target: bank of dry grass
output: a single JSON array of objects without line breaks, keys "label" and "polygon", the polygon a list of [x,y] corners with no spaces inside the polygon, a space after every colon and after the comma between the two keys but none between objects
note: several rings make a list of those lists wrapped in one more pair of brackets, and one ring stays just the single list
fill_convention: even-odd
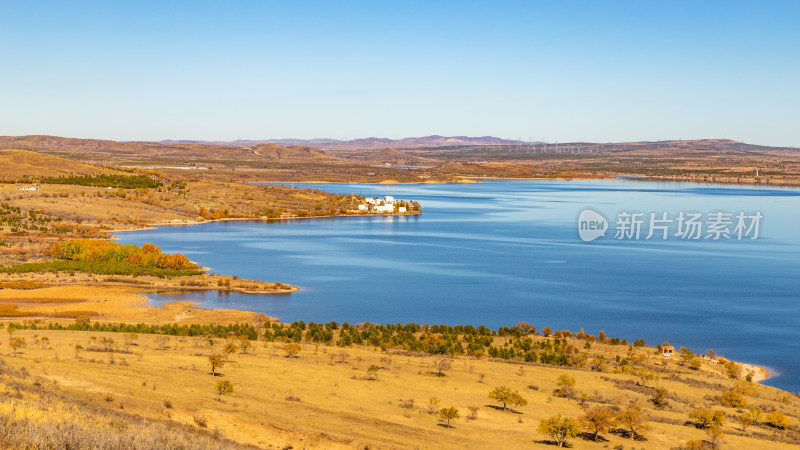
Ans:
[{"label": "bank of dry grass", "polygon": [[[549,448],[536,428],[540,420],[558,414],[577,418],[589,405],[621,406],[636,400],[651,418],[651,430],[644,432],[644,440],[636,441],[611,433],[602,434],[607,441],[595,442],[580,438],[570,440],[578,448],[670,448],[688,440],[705,438],[705,433],[688,423],[690,410],[703,405],[724,410],[727,420],[723,428],[729,448],[793,448],[797,440],[797,397],[777,389],[753,384],[746,396],[748,403],[769,411],[783,411],[791,418],[790,430],[778,430],[759,424],[742,433],[733,419],[739,410],[719,405],[719,395],[743,382],[729,379],[718,361],[705,360],[700,371],[691,371],[677,362],[653,354],[652,348],[637,349],[648,364],[659,369],[661,379],[644,387],[630,374],[456,356],[443,376],[436,376],[436,357],[362,347],[343,348],[303,342],[297,358],[288,358],[283,343],[257,342],[244,353],[240,349],[230,355],[219,376],[212,376],[208,356],[239,340],[215,339],[211,347],[206,339],[142,334],[131,339],[120,333],[32,330],[13,332],[14,338],[24,338],[28,345],[14,352],[2,338],[5,366],[2,384],[18,382],[54,390],[68,400],[133,414],[145,420],[172,424],[180,429],[211,430],[237,443],[278,449],[290,445],[296,448],[391,448]],[[503,412],[487,393],[500,384],[520,392],[529,404]],[[575,379],[576,395],[564,397],[554,394],[559,376],[566,374]],[[462,413],[450,429],[443,426],[435,411],[452,405]],[[655,385],[668,390],[668,405],[657,409],[650,401]],[[219,400],[214,387],[219,380],[231,381],[234,393]],[[619,346],[597,344],[595,350],[611,356],[625,351]],[[470,405],[479,408],[475,420],[466,419]],[[368,367],[379,366],[375,380],[369,380]],[[23,380],[9,376],[10,371],[27,373]],[[43,418],[51,423],[60,420],[57,414]],[[108,349],[97,344],[114,341]]]}]

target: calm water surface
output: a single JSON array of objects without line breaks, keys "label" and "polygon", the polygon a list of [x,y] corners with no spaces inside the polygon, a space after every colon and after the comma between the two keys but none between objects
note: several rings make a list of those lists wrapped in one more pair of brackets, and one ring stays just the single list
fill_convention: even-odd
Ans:
[{"label": "calm water surface", "polygon": [[[158,301],[193,298],[211,307],[240,308],[263,312],[285,321],[414,322],[502,326],[524,321],[542,327],[600,332],[630,340],[643,337],[651,346],[664,341],[703,352],[710,348],[729,358],[766,365],[779,374],[767,383],[794,391],[800,390],[800,277],[800,191],[789,189],[612,180],[571,181],[518,180],[456,185],[351,185],[329,184],[314,186],[332,192],[384,196],[418,201],[426,213],[417,217],[380,217],[318,219],[281,222],[232,222],[170,227],[119,234],[123,243],[153,242],[166,251],[180,251],[214,272],[301,286],[299,293],[277,296],[205,293],[153,297]],[[596,209],[613,223],[619,212],[669,212],[672,218],[680,211],[751,213],[759,210],[764,217],[758,240],[682,241],[678,239],[626,241],[613,240],[613,230],[604,238],[587,244],[579,240],[576,228],[576,217],[585,206]]]}]

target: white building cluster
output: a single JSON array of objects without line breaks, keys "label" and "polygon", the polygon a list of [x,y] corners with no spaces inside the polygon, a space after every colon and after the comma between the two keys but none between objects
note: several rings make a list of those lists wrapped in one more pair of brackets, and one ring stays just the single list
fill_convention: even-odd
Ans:
[{"label": "white building cluster", "polygon": [[403,213],[407,212],[407,207],[397,205],[393,196],[385,196],[382,200],[377,197],[371,198],[366,198],[364,203],[358,205],[359,211],[364,211],[380,213],[394,213],[396,208],[398,213]]}]

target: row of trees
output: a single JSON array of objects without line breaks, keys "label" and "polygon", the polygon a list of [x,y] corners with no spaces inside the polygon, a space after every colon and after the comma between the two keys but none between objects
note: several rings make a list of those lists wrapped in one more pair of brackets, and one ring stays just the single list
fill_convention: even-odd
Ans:
[{"label": "row of trees", "polygon": [[26,263],[0,268],[1,273],[25,273],[51,271],[78,272],[112,275],[130,275],[137,276],[150,275],[162,277],[201,275],[203,273],[186,256],[179,253],[171,254],[162,253],[160,248],[148,243],[140,247],[133,245],[125,245],[110,241],[95,239],[72,239],[55,242],[50,246],[49,253],[55,260],[33,263]]},{"label": "row of trees", "polygon": [[157,188],[162,186],[162,182],[150,176],[146,175],[97,174],[99,175],[74,175],[55,177],[45,177],[41,178],[41,183],[46,184],[60,184],[99,187],[107,187],[131,189],[146,188]]},{"label": "row of trees", "polygon": [[[267,342],[309,342],[348,347],[355,345],[367,345],[387,350],[391,348],[423,353],[480,356],[486,355],[506,359],[517,358],[527,361],[555,365],[580,365],[585,362],[586,354],[580,351],[565,337],[564,331],[549,334],[550,338],[533,341],[530,337],[520,338],[519,350],[507,341],[502,345],[496,344],[496,338],[509,335],[511,328],[506,327],[493,330],[487,327],[407,324],[366,324],[351,325],[346,322],[340,325],[336,322],[320,323],[298,321],[288,325],[266,322],[262,331],[250,324],[216,325],[148,325],[142,324],[78,323],[65,325],[51,324],[47,327],[81,330],[173,335],[180,336],[201,336],[210,335],[216,337],[243,336],[251,340],[262,338]],[[73,250],[68,250],[61,255],[69,255]]]},{"label": "row of trees", "polygon": [[54,258],[77,261],[85,261],[109,263],[125,263],[150,268],[156,268],[178,270],[198,268],[186,256],[179,253],[171,254],[162,253],[160,248],[150,243],[146,243],[141,247],[129,244],[120,244],[112,241],[93,239],[71,239],[53,243],[50,249],[50,255]]},{"label": "row of trees", "polygon": [[643,408],[635,402],[631,402],[623,409],[614,409],[602,406],[597,406],[587,409],[584,414],[577,418],[563,417],[560,414],[541,421],[538,428],[539,433],[552,438],[560,448],[567,440],[576,437],[583,430],[594,440],[598,440],[604,434],[619,426],[628,437],[636,438],[649,429],[649,418]]}]

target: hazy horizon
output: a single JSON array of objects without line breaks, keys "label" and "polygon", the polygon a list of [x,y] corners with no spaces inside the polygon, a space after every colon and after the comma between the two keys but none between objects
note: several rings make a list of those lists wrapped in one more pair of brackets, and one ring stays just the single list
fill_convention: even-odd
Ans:
[{"label": "hazy horizon", "polygon": [[342,140],[375,136],[398,139],[410,136],[444,135],[493,136],[516,140],[612,142],[715,138],[778,146],[800,146],[800,59],[798,55],[800,4],[791,1],[751,2],[555,2],[405,2],[399,5],[368,2],[254,2],[214,4],[179,1],[167,3],[49,2],[3,4],[0,55],[9,67],[0,74],[0,135],[42,134],[126,141],[270,139],[261,136],[291,136],[296,139],[328,138]]}]

